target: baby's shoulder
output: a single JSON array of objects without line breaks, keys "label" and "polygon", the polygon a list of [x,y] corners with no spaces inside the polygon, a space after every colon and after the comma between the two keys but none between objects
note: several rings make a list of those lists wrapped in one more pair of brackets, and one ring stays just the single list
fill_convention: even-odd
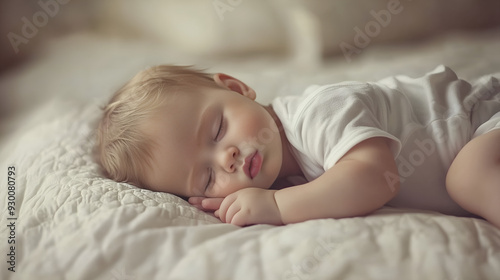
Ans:
[{"label": "baby's shoulder", "polygon": [[306,88],[303,94],[305,96],[315,96],[312,98],[319,98],[324,97],[329,94],[327,93],[336,94],[364,93],[371,91],[373,88],[370,83],[364,82],[348,81],[338,83],[322,85],[312,85]]},{"label": "baby's shoulder", "polygon": [[297,105],[298,111],[305,111],[314,112],[317,110],[327,109],[333,107],[337,108],[345,106],[350,106],[360,102],[365,103],[365,100],[371,99],[374,94],[375,89],[368,83],[350,81],[334,84],[323,85],[321,86],[315,85],[310,87],[305,90],[303,95]]},{"label": "baby's shoulder", "polygon": [[376,89],[369,83],[349,81],[339,83],[322,85],[310,85],[299,95],[282,96],[273,100],[272,105],[275,110],[282,112],[286,115],[292,114],[297,117],[299,115],[306,112],[313,112],[329,106],[339,107],[360,101],[370,97]]}]

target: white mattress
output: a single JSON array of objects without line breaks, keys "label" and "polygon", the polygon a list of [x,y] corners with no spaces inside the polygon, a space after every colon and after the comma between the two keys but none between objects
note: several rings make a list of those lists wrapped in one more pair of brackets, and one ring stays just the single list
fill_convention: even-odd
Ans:
[{"label": "white mattress", "polygon": [[[51,42],[29,62],[4,74],[0,79],[0,90],[10,105],[6,107],[8,115],[1,123],[2,131],[0,161],[3,186],[1,190],[2,228],[1,252],[4,256],[0,273],[0,279],[297,279],[444,279],[449,280],[500,279],[500,231],[483,220],[448,216],[437,213],[406,209],[383,208],[370,216],[337,220],[323,219],[285,226],[260,225],[243,228],[221,223],[215,218],[196,209],[183,200],[172,195],[141,190],[103,178],[92,155],[94,144],[94,129],[100,114],[99,108],[116,88],[140,68],[159,63],[195,63],[214,71],[225,71],[247,82],[261,94],[257,99],[264,103],[281,94],[298,94],[307,84],[355,80],[376,80],[392,74],[420,75],[440,64],[448,65],[464,78],[472,78],[500,71],[500,30],[477,34],[450,35],[415,46],[384,46],[365,51],[357,60],[349,64],[341,57],[327,63],[320,69],[305,69],[276,58],[222,61],[183,57],[153,45],[104,38],[90,34],[82,34]],[[16,168],[15,272],[9,272],[7,239],[10,235],[6,212],[7,191],[5,186],[8,165]]]}]

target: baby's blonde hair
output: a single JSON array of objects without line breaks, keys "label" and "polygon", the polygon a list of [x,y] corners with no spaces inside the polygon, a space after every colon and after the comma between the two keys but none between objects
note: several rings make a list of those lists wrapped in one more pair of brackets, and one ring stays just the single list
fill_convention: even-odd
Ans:
[{"label": "baby's blonde hair", "polygon": [[149,188],[141,176],[150,163],[152,157],[151,152],[153,141],[147,138],[140,129],[141,125],[149,117],[165,102],[165,97],[171,92],[200,86],[217,87],[211,75],[185,66],[159,65],[140,72],[114,94],[109,102],[103,109],[103,116],[99,124],[97,135],[99,160],[106,174],[110,179],[120,182],[127,182],[143,188]]}]

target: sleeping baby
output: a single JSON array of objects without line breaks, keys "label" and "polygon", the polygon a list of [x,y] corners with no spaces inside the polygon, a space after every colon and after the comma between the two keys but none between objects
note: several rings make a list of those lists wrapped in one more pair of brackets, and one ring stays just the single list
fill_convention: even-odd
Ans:
[{"label": "sleeping baby", "polygon": [[484,77],[471,84],[458,78],[451,69],[441,66],[421,78],[398,76],[375,82],[350,82],[308,87],[301,96],[278,97],[267,107],[256,102],[256,92],[242,81],[226,74],[208,74],[188,67],[159,65],[140,72],[115,93],[105,108],[98,130],[99,158],[108,178],[121,182],[127,182],[142,188],[181,196],[200,209],[211,212],[223,222],[239,225],[266,224],[281,225],[314,219],[364,216],[384,206],[430,210],[452,215],[482,217],[500,229],[500,84],[497,75]]}]

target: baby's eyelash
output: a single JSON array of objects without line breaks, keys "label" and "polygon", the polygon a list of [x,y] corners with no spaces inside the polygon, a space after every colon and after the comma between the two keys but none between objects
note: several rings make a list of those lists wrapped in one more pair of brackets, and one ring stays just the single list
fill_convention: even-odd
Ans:
[{"label": "baby's eyelash", "polygon": [[213,179],[213,173],[211,169],[208,169],[209,175],[209,177],[207,183],[205,187],[205,191],[209,188]]},{"label": "baby's eyelash", "polygon": [[[214,138],[214,141],[218,142],[222,137],[224,134],[225,127],[224,116],[222,115],[220,120],[218,130]],[[213,184],[214,180],[214,173],[212,169],[210,168],[208,168],[209,176],[207,183],[205,187],[205,191]]]},{"label": "baby's eyelash", "polygon": [[214,139],[214,141],[218,141],[221,139],[219,139],[223,131],[224,127],[224,119],[222,116],[219,124],[219,128],[216,135]]}]

